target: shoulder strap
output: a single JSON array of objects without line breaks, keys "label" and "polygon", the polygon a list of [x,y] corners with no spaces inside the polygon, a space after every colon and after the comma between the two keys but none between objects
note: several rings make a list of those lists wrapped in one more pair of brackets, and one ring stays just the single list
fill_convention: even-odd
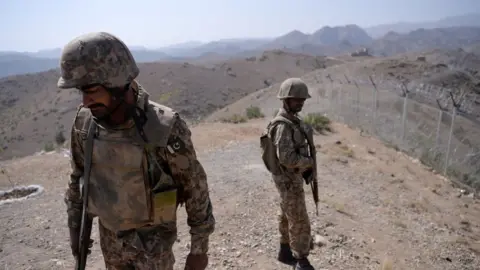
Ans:
[{"label": "shoulder strap", "polygon": [[88,246],[87,239],[90,239],[92,224],[92,217],[90,217],[87,211],[88,203],[88,198],[89,182],[93,149],[93,143],[96,126],[95,120],[91,119],[88,130],[86,145],[84,156],[84,166],[83,185],[80,192],[83,200],[83,204],[81,216],[81,222],[78,243],[79,244],[78,248],[80,252],[79,257],[76,261],[75,269],[85,269],[85,266],[87,258],[87,254]]},{"label": "shoulder strap", "polygon": [[83,186],[82,191],[84,191],[84,194],[82,194],[84,206],[85,207],[87,206],[88,200],[86,200],[88,196],[88,187],[91,169],[92,158],[93,150],[93,146],[94,136],[96,128],[96,123],[92,118],[89,124],[89,125],[84,156],[84,165]]},{"label": "shoulder strap", "polygon": [[268,132],[270,136],[271,129],[278,123],[281,122],[288,124],[287,125],[295,126],[296,124],[292,121],[286,117],[280,114],[280,115],[275,116],[269,123],[268,128]]},{"label": "shoulder strap", "polygon": [[[149,144],[161,147],[166,147],[172,129],[176,119],[178,117],[178,113],[166,106],[156,103],[150,100],[147,105],[146,112],[147,121],[143,127],[143,131],[146,137],[149,141]],[[136,139],[140,142],[143,142],[143,140],[139,138]]]}]

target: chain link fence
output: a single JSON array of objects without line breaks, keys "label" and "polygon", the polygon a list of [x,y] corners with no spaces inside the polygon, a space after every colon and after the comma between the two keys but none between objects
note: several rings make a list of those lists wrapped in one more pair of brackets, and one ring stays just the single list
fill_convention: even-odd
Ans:
[{"label": "chain link fence", "polygon": [[453,90],[414,82],[404,83],[383,77],[367,76],[363,78],[354,77],[347,74],[341,76],[322,73],[316,73],[308,80],[316,82],[316,87],[312,87],[315,99],[303,110],[307,112],[319,112],[326,115],[333,120],[344,123],[365,133],[378,137],[388,145],[397,149],[403,151],[446,176],[463,187],[480,191],[480,124],[476,117],[475,112],[479,111],[477,94],[463,91],[457,89]]}]

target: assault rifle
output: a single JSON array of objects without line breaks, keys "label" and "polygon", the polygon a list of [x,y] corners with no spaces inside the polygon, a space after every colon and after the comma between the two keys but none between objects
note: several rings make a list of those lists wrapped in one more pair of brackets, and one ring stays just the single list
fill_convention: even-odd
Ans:
[{"label": "assault rifle", "polygon": [[90,241],[93,218],[91,218],[87,211],[88,204],[89,184],[92,157],[93,147],[93,141],[95,132],[96,125],[95,121],[91,119],[88,132],[85,150],[84,171],[83,182],[81,191],[83,202],[80,231],[79,236],[79,254],[75,261],[75,270],[85,270],[86,266],[87,256],[89,252]]},{"label": "assault rifle", "polygon": [[313,139],[313,128],[309,125],[307,129],[306,127],[304,131],[309,147],[309,155],[313,160],[313,162],[312,173],[305,177],[306,184],[311,186],[313,197],[316,207],[316,214],[318,217],[318,205],[319,199],[318,190],[317,169],[316,151],[315,146]]},{"label": "assault rifle", "polygon": [[79,238],[79,255],[76,259],[75,264],[75,270],[84,270],[86,269],[86,265],[87,257],[89,250],[91,232],[93,219],[89,217],[88,213],[84,213],[85,211],[86,210],[82,210],[82,220]]}]

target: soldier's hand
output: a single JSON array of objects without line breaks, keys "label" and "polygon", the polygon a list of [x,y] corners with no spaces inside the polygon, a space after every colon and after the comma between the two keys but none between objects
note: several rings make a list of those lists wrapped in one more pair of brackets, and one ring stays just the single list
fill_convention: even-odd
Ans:
[{"label": "soldier's hand", "polygon": [[310,179],[310,177],[311,177],[313,173],[313,169],[309,169],[305,170],[302,174],[303,178],[306,180]]},{"label": "soldier's hand", "polygon": [[[70,242],[71,246],[72,254],[74,257],[78,257],[79,255],[79,238],[80,232],[79,234],[79,229],[75,228],[70,228]],[[90,250],[93,246],[93,239],[90,239],[88,246],[88,250],[87,254],[91,254],[91,250]]]},{"label": "soldier's hand", "polygon": [[185,268],[184,270],[205,270],[208,264],[208,255],[206,254],[189,254],[187,257],[186,261]]}]

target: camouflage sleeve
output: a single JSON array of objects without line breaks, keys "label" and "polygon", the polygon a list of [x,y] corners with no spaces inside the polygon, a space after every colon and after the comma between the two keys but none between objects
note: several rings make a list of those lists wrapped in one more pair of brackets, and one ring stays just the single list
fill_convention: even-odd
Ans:
[{"label": "camouflage sleeve", "polygon": [[203,167],[197,158],[193,143],[191,139],[191,132],[184,120],[178,117],[175,123],[168,143],[167,158],[173,177],[179,181],[183,187],[183,197],[188,217],[186,223],[190,226],[191,242],[190,254],[203,254],[208,251],[209,235],[214,232],[215,222],[212,210],[212,205],[210,200],[206,173]]},{"label": "camouflage sleeve", "polygon": [[68,227],[75,228],[79,228],[81,220],[81,215],[83,204],[80,193],[80,189],[79,180],[83,173],[83,147],[74,126],[72,126],[70,147],[71,157],[70,163],[72,171],[70,175],[70,179],[65,193],[64,200],[67,206],[68,223]]},{"label": "camouflage sleeve", "polygon": [[311,167],[314,161],[309,157],[300,155],[296,150],[294,144],[293,138],[292,131],[290,127],[283,123],[279,123],[275,126],[273,142],[277,149],[277,156],[280,163],[284,166],[288,168],[294,168],[305,169]]}]

